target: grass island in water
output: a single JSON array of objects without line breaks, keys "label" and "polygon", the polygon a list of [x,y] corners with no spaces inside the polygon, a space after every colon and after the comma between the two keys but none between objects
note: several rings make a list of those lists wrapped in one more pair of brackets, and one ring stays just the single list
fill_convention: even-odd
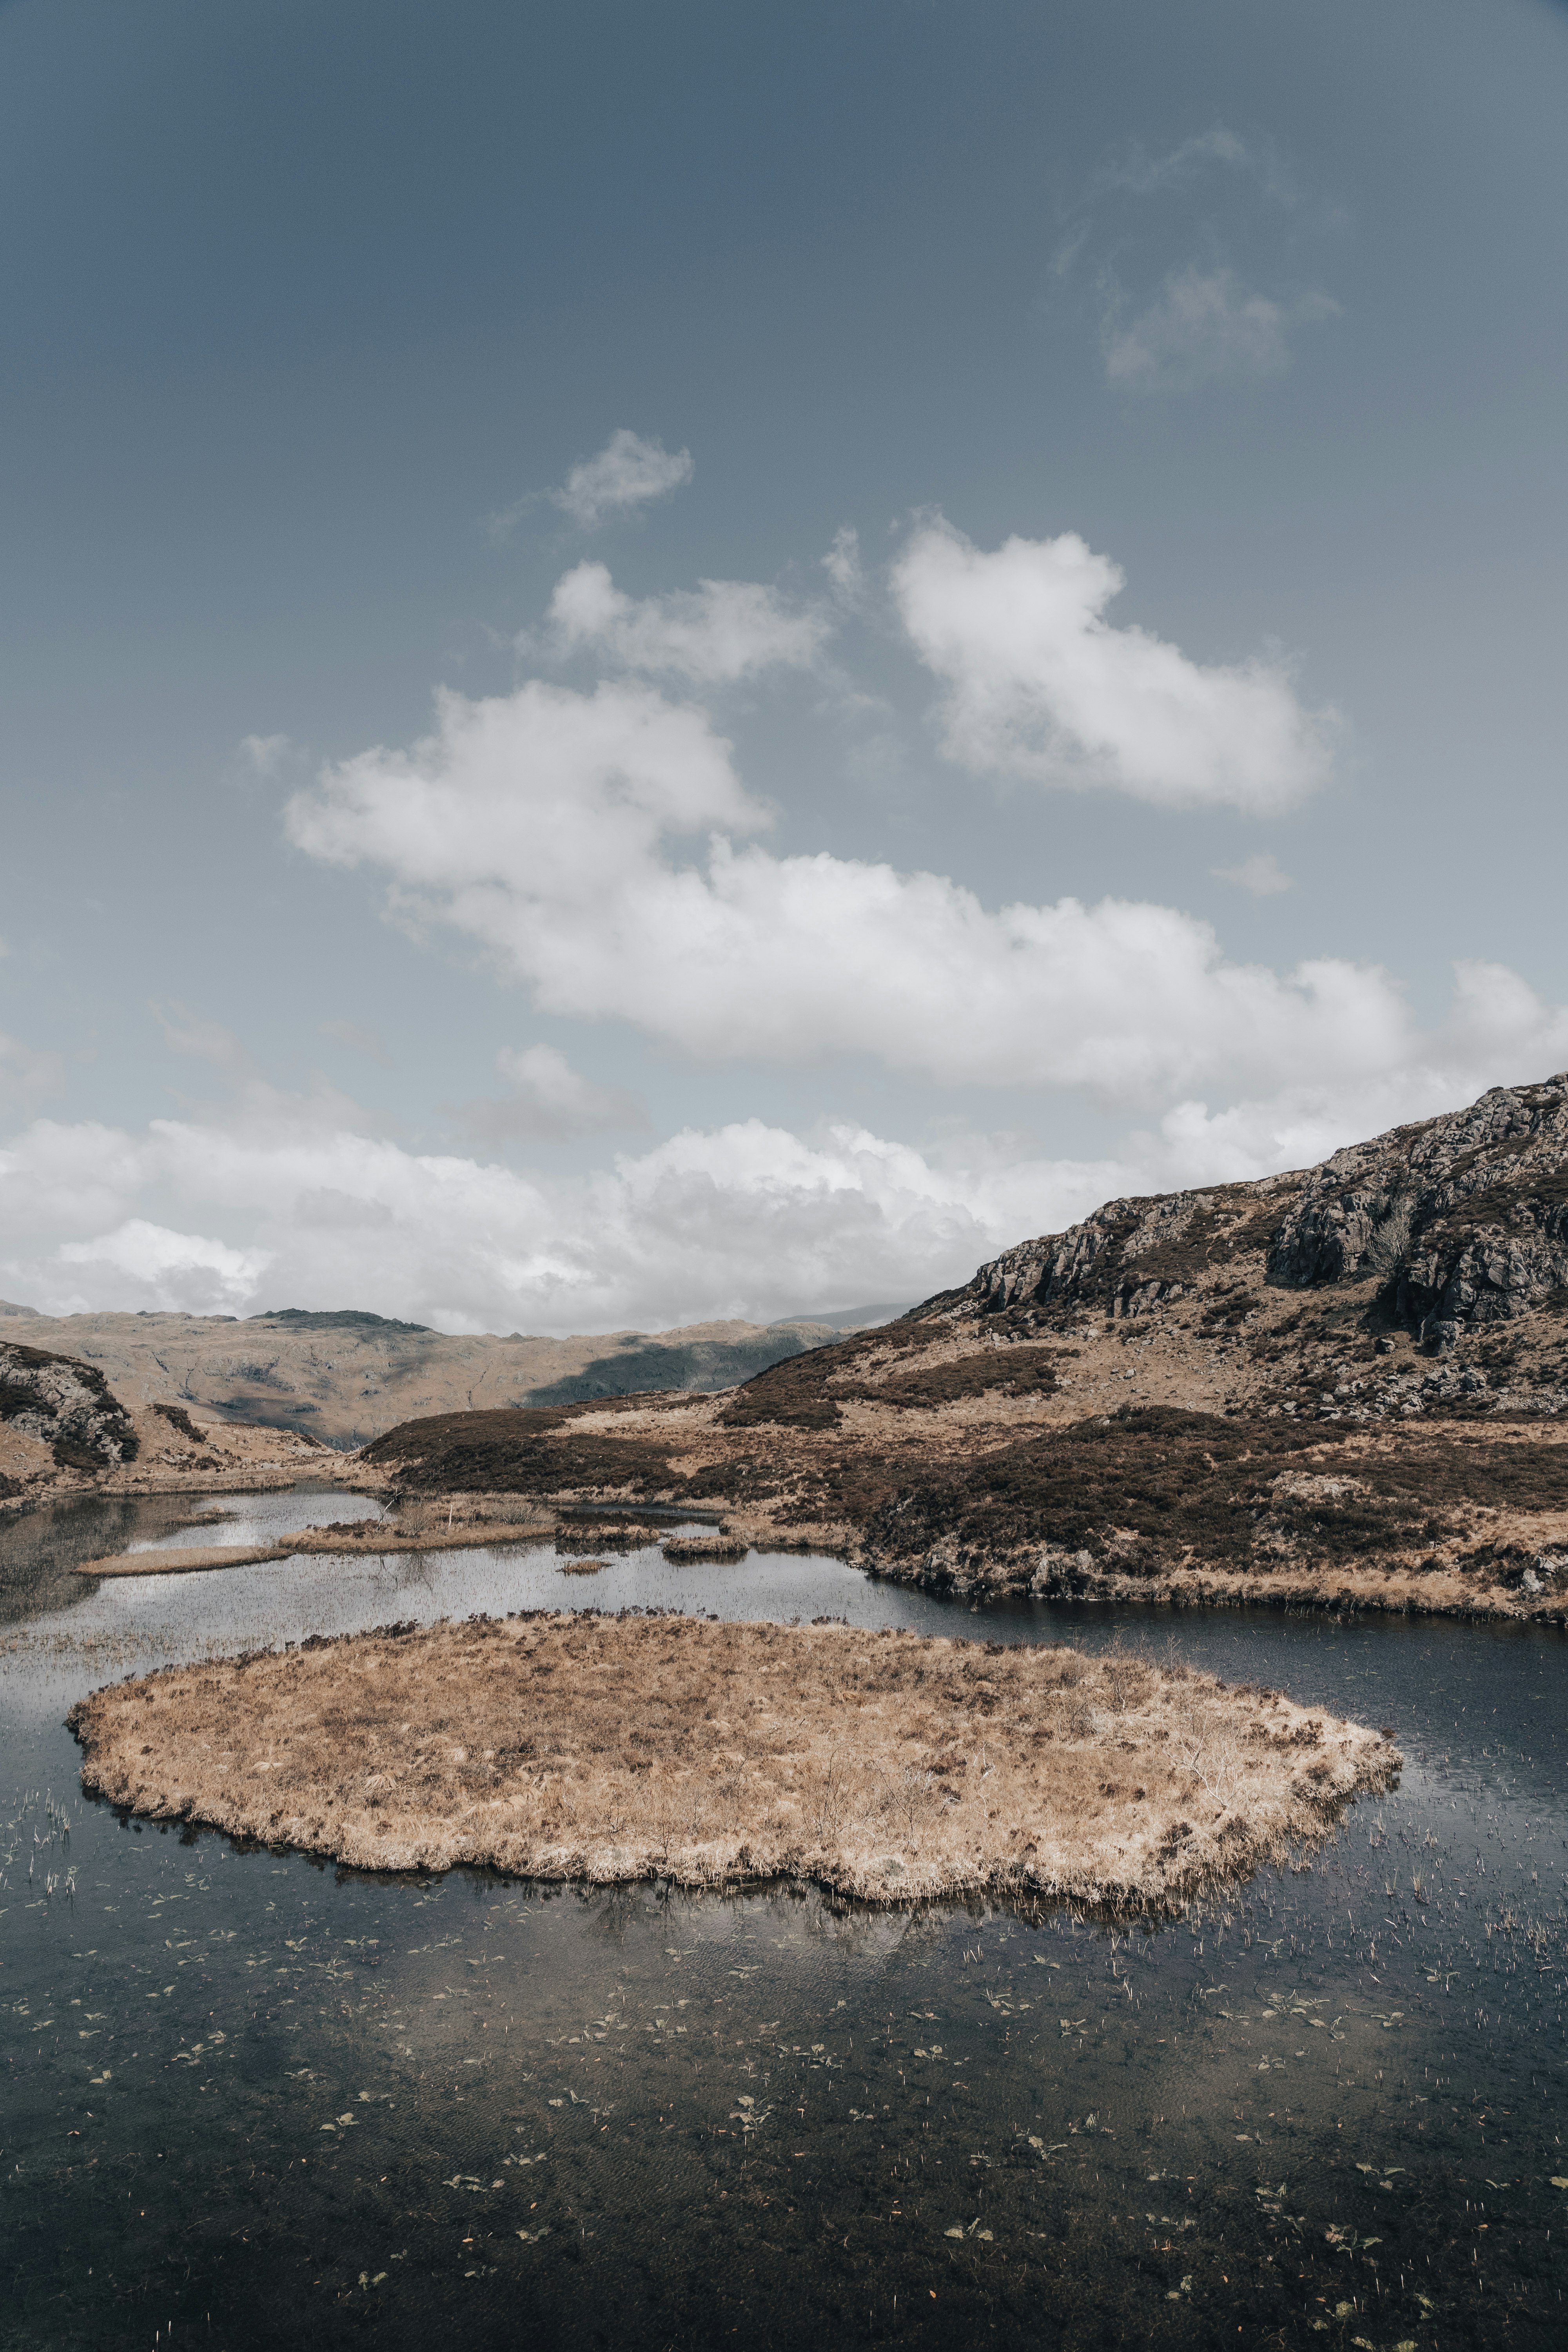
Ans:
[{"label": "grass island in water", "polygon": [[1075,1650],[667,1615],[532,1612],[427,1628],[399,1627],[153,1674],[100,1690],[72,1710],[86,1789],[143,1815],[207,1823],[237,1835],[308,1849],[360,1868],[431,1871],[468,1864],[543,1879],[607,1883],[658,1876],[693,1886],[792,1875],[879,1903],[980,1892],[1047,1895],[1155,1910],[1322,1837],[1352,1798],[1389,1785],[1403,1760],[1386,1736],[1263,1691],[1119,1651],[1089,1661]]}]

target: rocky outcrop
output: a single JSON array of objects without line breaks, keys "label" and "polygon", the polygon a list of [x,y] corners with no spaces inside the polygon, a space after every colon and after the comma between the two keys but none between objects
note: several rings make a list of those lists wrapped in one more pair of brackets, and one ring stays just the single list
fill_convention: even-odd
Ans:
[{"label": "rocky outcrop", "polygon": [[130,1464],[140,1451],[132,1418],[96,1367],[26,1345],[0,1341],[0,1421],[49,1446],[58,1468],[96,1473]]},{"label": "rocky outcrop", "polygon": [[1504,1322],[1537,1308],[1568,1288],[1568,1073],[1529,1087],[1493,1089],[1464,1111],[1405,1127],[1339,1151],[1316,1169],[1247,1183],[1111,1202],[1064,1233],[1022,1243],[980,1268],[968,1286],[927,1302],[916,1314],[1041,1315],[1056,1321],[1083,1312],[1117,1319],[1145,1318],[1198,1289],[1214,1269],[1262,1255],[1261,1278],[1275,1287],[1311,1290],[1377,1276],[1386,1318],[1426,1343],[1449,1344],[1460,1329]]},{"label": "rocky outcrop", "polygon": [[1168,1194],[1115,1199],[1060,1234],[1043,1236],[1016,1245],[980,1268],[968,1285],[929,1300],[913,1312],[920,1318],[944,1311],[986,1316],[1054,1311],[1054,1320],[1080,1312],[1119,1318],[1145,1317],[1194,1290],[1212,1269],[1264,1246],[1300,1189],[1300,1176],[1282,1176],[1256,1181]]},{"label": "rocky outcrop", "polygon": [[1384,1276],[1393,1318],[1422,1338],[1448,1342],[1462,1326],[1479,1327],[1523,1316],[1568,1286],[1568,1073],[1532,1087],[1493,1089],[1462,1112],[1405,1128],[1337,1153],[1309,1175],[1291,1210],[1270,1238],[1266,1268],[1269,1282],[1304,1288],[1373,1274]]}]

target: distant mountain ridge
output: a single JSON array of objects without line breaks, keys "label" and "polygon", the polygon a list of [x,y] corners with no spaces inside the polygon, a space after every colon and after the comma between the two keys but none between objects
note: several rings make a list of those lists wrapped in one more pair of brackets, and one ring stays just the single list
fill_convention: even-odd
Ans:
[{"label": "distant mountain ridge", "polygon": [[22,1311],[0,1320],[0,1357],[18,1343],[92,1367],[132,1409],[163,1402],[223,1420],[292,1431],[343,1450],[360,1446],[406,1417],[460,1410],[581,1402],[657,1388],[689,1391],[730,1388],[784,1357],[838,1341],[841,1334],[828,1326],[789,1322],[766,1327],[738,1321],[700,1324],[656,1334],[628,1331],[560,1339],[517,1334],[450,1336],[361,1310],[289,1310],[244,1320],[142,1312],[49,1318]]}]

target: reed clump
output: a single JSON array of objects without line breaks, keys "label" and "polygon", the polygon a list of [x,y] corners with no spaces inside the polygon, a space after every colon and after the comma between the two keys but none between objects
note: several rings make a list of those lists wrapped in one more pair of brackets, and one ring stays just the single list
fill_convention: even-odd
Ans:
[{"label": "reed clump", "polygon": [[486,1864],[522,1875],[605,1883],[658,1875],[693,1886],[791,1874],[878,1902],[1005,1889],[1157,1908],[1322,1836],[1352,1796],[1388,1785],[1402,1759],[1383,1734],[1130,1652],[1091,1660],[1075,1651],[669,1615],[550,1612],[377,1632],[157,1673],[100,1690],[73,1709],[85,1788],[134,1811],[319,1852],[353,1866],[405,1871]]},{"label": "reed clump", "polygon": [[678,1535],[668,1538],[661,1546],[663,1557],[672,1564],[735,1563],[744,1559],[752,1547],[743,1537],[721,1531],[715,1534]]}]

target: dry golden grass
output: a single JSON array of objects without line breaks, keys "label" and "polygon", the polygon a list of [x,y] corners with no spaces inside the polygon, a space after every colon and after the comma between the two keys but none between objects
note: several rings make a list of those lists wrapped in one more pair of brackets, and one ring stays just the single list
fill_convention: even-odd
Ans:
[{"label": "dry golden grass", "polygon": [[259,1564],[313,1554],[382,1554],[491,1547],[503,1544],[538,1544],[554,1525],[553,1515],[539,1512],[504,1522],[490,1516],[455,1517],[443,1510],[414,1522],[367,1519],[300,1528],[269,1546],[211,1544],[204,1547],[155,1549],[108,1556],[78,1565],[75,1573],[96,1578],[134,1577]]},{"label": "dry golden grass", "polygon": [[993,1889],[1156,1907],[1323,1834],[1349,1798],[1388,1784],[1402,1759],[1381,1734],[1141,1657],[813,1627],[542,1612],[311,1642],[294,1651],[172,1669],[99,1691],[73,1710],[85,1787],[134,1811],[319,1851],[351,1865],[403,1870],[489,1864],[520,1874],[605,1883],[660,1874],[691,1885],[792,1874],[878,1902]]},{"label": "dry golden grass", "polygon": [[716,1534],[679,1535],[668,1538],[661,1545],[663,1557],[673,1564],[716,1563],[736,1563],[745,1559],[752,1548],[748,1540],[739,1535],[724,1532]]}]

